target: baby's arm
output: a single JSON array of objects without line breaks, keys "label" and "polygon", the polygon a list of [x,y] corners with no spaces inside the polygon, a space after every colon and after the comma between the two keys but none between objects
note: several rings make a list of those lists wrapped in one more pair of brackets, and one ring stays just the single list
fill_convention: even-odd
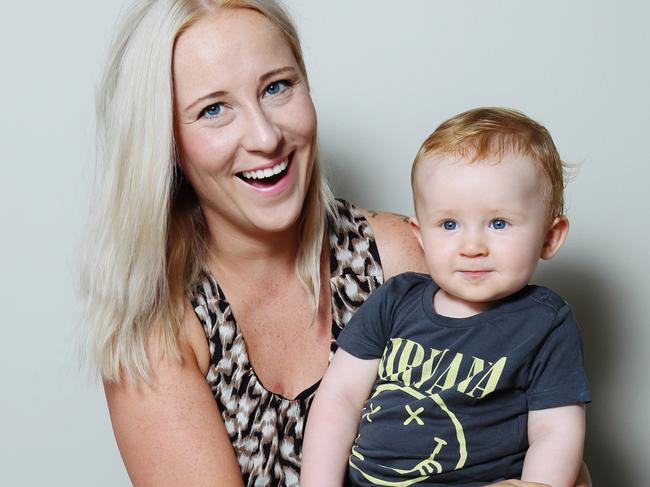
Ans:
[{"label": "baby's arm", "polygon": [[521,480],[526,480],[545,483],[553,487],[573,487],[581,466],[585,431],[585,413],[583,404],[565,406],[539,410],[529,411],[528,420],[528,428],[529,446],[525,458]]},{"label": "baby's arm", "polygon": [[377,374],[379,359],[366,360],[357,358],[339,348],[322,380],[309,413],[302,453],[302,464],[300,482],[301,487],[324,486],[339,486],[343,485],[347,469],[348,459],[354,439],[357,433],[361,409],[371,390]]}]

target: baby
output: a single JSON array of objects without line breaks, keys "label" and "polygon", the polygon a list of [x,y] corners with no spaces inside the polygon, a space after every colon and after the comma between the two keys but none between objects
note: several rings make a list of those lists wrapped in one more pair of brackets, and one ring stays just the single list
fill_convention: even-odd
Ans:
[{"label": "baby", "polygon": [[430,485],[479,486],[514,477],[558,487],[573,487],[581,463],[584,437],[584,404],[591,399],[584,371],[580,334],[569,306],[553,290],[528,284],[540,259],[550,259],[556,254],[568,233],[568,221],[563,212],[563,165],[548,130],[517,111],[499,108],[478,108],[458,115],[440,125],[422,145],[412,167],[412,184],[416,216],[409,221],[424,251],[430,275],[407,273],[392,278],[376,290],[336,339],[339,347],[317,393],[309,415],[303,451],[302,487],[342,485],[348,471],[353,485]]}]

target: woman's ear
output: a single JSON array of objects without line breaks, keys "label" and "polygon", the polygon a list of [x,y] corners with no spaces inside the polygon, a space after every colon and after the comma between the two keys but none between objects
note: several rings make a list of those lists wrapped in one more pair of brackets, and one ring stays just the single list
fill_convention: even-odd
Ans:
[{"label": "woman's ear", "polygon": [[421,248],[424,250],[420,228],[418,221],[416,217],[409,217],[409,226],[414,235],[418,241]]},{"label": "woman's ear", "polygon": [[569,227],[569,223],[566,216],[563,215],[555,218],[546,232],[544,241],[540,257],[546,260],[550,259],[555,256],[555,255],[563,243],[568,233]]}]

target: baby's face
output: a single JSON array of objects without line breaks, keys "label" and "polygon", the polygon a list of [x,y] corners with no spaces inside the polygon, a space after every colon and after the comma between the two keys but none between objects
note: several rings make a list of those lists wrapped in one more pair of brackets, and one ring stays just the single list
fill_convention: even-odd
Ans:
[{"label": "baby's face", "polygon": [[494,302],[523,288],[529,281],[541,256],[548,224],[548,213],[544,191],[545,180],[532,159],[512,153],[506,153],[502,160],[489,159],[472,163],[450,156],[433,154],[421,162],[416,175],[417,213],[420,239],[431,276],[441,289],[434,299],[437,312],[451,316],[469,316],[489,308]]}]

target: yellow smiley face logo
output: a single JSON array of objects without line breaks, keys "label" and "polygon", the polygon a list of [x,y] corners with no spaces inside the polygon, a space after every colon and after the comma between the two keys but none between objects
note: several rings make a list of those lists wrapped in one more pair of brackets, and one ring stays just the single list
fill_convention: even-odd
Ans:
[{"label": "yellow smiley face logo", "polygon": [[[393,395],[403,393],[410,397],[404,397],[403,405],[404,416],[403,427],[408,428],[414,427],[422,428],[423,432],[418,432],[418,442],[423,445],[422,450],[430,453],[410,466],[402,466],[379,465],[372,468],[374,474],[369,473],[364,457],[358,450],[356,444],[353,448],[349,463],[351,468],[355,469],[367,480],[376,485],[405,487],[428,479],[431,475],[462,468],[465,464],[467,457],[466,442],[462,426],[457,418],[438,394],[426,395],[410,387],[393,384],[383,384],[378,387],[368,402],[369,406],[362,416],[363,420],[371,424],[373,415],[381,412],[381,406],[375,406],[372,400],[382,394],[389,393]],[[449,421],[444,433],[434,431],[432,427],[424,418],[433,414],[426,412],[428,408],[440,409],[432,413],[439,417],[441,413]],[[444,448],[444,464],[437,460]],[[387,470],[385,476],[377,472],[377,467]],[[430,448],[425,450],[424,444],[430,444]],[[405,477],[398,481],[396,477]]]}]

